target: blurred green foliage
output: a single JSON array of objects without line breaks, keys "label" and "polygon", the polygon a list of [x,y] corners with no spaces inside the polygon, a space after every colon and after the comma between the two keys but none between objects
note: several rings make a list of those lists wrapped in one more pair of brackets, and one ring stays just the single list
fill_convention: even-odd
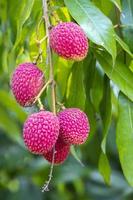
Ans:
[{"label": "blurred green foliage", "polygon": [[[133,200],[133,189],[129,185],[133,186],[133,86],[132,82],[133,78],[133,72],[132,68],[133,58],[133,33],[133,1],[119,0],[65,0],[51,1],[51,13],[54,9],[58,17],[63,21],[67,21],[74,20],[80,24],[90,39],[90,47],[88,56],[83,62],[75,63],[63,59],[54,54],[53,59],[55,70],[55,77],[57,84],[57,96],[59,101],[64,103],[68,107],[78,107],[84,110],[89,117],[91,128],[90,136],[87,143],[75,149],[78,156],[84,164],[83,168],[71,154],[67,160],[63,165],[54,167],[54,175],[50,187],[50,192],[45,193],[41,193],[41,188],[48,177],[50,165],[40,156],[35,156],[28,152],[24,145],[22,138],[22,127],[27,115],[38,110],[36,106],[25,109],[21,108],[16,102],[10,89],[10,81],[11,75],[14,69],[19,63],[27,61],[33,61],[38,52],[38,48],[36,44],[36,31],[42,16],[42,0],[0,0],[0,199],[3,200],[54,200],[58,199],[65,200]],[[38,63],[39,67],[45,72],[47,79],[48,75],[48,70],[45,66],[46,60],[46,45],[45,43],[40,46],[43,50],[43,63]],[[49,89],[42,97],[42,101],[50,110],[50,95]],[[45,34],[44,25],[41,23],[38,34],[41,40]],[[52,16],[51,22],[55,25],[55,20]]]}]

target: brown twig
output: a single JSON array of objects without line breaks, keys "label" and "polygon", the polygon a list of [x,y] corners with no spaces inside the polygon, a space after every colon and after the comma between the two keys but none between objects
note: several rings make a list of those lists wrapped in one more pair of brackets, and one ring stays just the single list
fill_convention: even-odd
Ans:
[{"label": "brown twig", "polygon": [[37,64],[37,63],[40,58],[40,62],[42,63],[42,55],[43,51],[41,45],[47,38],[47,35],[41,39],[38,38],[40,38],[39,31],[40,26],[43,20],[43,19],[42,17],[38,24],[36,28],[36,44],[38,48],[38,52],[37,56],[35,56],[33,63],[33,64]]},{"label": "brown twig", "polygon": [[[48,1],[46,0],[42,0],[43,6],[43,12],[45,24],[46,29],[47,41],[47,53],[48,63],[47,63],[50,69],[49,80],[51,80],[51,93],[52,107],[52,111],[56,116],[56,98],[55,89],[54,72],[54,68],[52,62],[52,54],[50,46],[50,30],[51,26],[49,17],[48,12]],[[52,178],[54,163],[55,151],[55,147],[54,145],[53,152],[52,162],[50,170],[48,182],[47,180],[46,182],[42,188],[42,192],[47,191],[49,191],[49,185]]]}]

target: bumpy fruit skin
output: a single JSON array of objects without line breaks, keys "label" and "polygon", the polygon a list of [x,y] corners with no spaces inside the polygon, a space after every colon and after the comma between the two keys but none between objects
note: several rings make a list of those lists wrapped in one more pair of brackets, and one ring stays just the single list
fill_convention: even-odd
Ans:
[{"label": "bumpy fruit skin", "polygon": [[58,116],[60,124],[60,136],[64,141],[65,142],[69,144],[74,144],[76,145],[81,144],[85,142],[88,136],[88,134],[90,130],[89,122],[87,117],[85,113],[79,109],[77,108],[69,108],[64,110],[59,113],[58,112]]},{"label": "bumpy fruit skin", "polygon": [[20,64],[15,70],[12,76],[11,83],[11,88],[15,97],[17,102],[22,106],[27,107],[25,106],[30,106],[32,105],[35,98],[38,94],[44,85],[44,75],[42,71],[35,65],[31,63],[22,63],[24,64]]},{"label": "bumpy fruit skin", "polygon": [[53,114],[52,112],[46,111],[40,111],[40,112],[30,115],[24,124],[23,133],[23,135],[24,141],[28,149],[33,153],[38,154],[42,154],[47,152],[51,150],[55,144],[58,138],[59,132],[59,122],[58,117]]},{"label": "bumpy fruit skin", "polygon": [[[54,160],[54,164],[60,164],[64,162],[67,158],[69,154],[70,150],[70,145],[65,143],[64,142],[60,137],[59,137],[55,145],[55,151]],[[52,150],[45,154],[44,153],[44,158],[51,163],[52,163],[53,155],[53,148]]]},{"label": "bumpy fruit skin", "polygon": [[86,57],[88,50],[88,41],[86,36],[80,26],[75,23],[71,22],[62,22],[64,23],[60,23],[56,26],[51,29],[50,34],[50,44],[52,49],[60,56],[65,58],[66,59],[78,61],[82,60]]}]

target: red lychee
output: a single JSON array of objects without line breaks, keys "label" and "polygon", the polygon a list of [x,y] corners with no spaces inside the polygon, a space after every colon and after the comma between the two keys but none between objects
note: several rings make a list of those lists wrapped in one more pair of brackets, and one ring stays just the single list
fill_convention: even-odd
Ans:
[{"label": "red lychee", "polygon": [[13,74],[11,81],[11,88],[16,99],[18,103],[22,106],[28,106],[32,105],[36,97],[44,85],[44,75],[42,71],[35,65],[31,63],[25,63],[18,65]]},{"label": "red lychee", "polygon": [[42,154],[47,152],[51,150],[55,144],[57,140],[59,133],[59,122],[58,117],[53,114],[52,112],[46,111],[40,111],[40,112],[30,115],[24,124],[23,133],[23,135],[24,141],[28,149],[33,153],[38,154]]},{"label": "red lychee", "polygon": [[[67,158],[69,154],[70,150],[70,145],[65,143],[64,142],[60,137],[59,137],[55,145],[55,149],[54,160],[54,164],[60,164],[64,162]],[[53,155],[53,148],[52,150],[45,154],[44,153],[44,158],[50,162],[52,163]]]},{"label": "red lychee", "polygon": [[80,26],[75,23],[71,22],[62,22],[64,23],[60,23],[51,29],[50,34],[50,43],[51,47],[58,55],[67,59],[78,61],[82,60],[86,57],[88,50],[88,41],[86,36],[84,32]]},{"label": "red lychee", "polygon": [[60,136],[64,141],[65,142],[69,144],[81,144],[85,142],[87,138],[88,134],[90,130],[89,122],[87,117],[85,113],[79,109],[77,108],[69,108],[64,110],[59,113],[58,114],[59,121],[60,125]]}]

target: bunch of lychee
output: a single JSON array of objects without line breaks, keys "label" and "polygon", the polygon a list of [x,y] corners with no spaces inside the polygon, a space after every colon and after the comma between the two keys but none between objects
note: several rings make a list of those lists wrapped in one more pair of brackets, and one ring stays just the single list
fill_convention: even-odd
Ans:
[{"label": "bunch of lychee", "polygon": [[[78,145],[82,144],[86,141],[90,128],[89,122],[87,117],[84,112],[77,108],[68,108],[61,111],[56,115],[49,111],[44,110],[40,110],[39,112],[31,114],[27,119],[24,124],[23,131],[23,136],[24,142],[29,151],[35,154],[43,155],[45,159],[52,163],[53,160],[53,152],[54,154],[54,164],[58,164],[62,163],[66,159],[69,154],[71,145]],[[88,42],[86,37],[83,31],[77,24],[71,22],[61,23],[56,26],[57,27],[52,28],[50,36],[50,44],[52,49],[61,56],[68,59],[79,60],[83,59],[86,55],[88,50]],[[37,96],[42,89],[45,84],[45,78],[43,73],[35,64],[31,63],[23,63],[18,66],[15,70],[12,76],[11,83],[11,87],[16,100],[20,105],[24,107],[33,105]]]}]

